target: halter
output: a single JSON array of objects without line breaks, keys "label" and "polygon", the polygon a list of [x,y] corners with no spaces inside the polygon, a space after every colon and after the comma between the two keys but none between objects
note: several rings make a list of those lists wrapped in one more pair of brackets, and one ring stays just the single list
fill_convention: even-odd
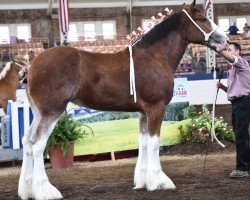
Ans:
[{"label": "halter", "polygon": [[211,31],[212,32],[207,33],[202,29],[200,27],[191,17],[187,12],[185,9],[181,10],[184,12],[193,23],[204,35],[205,39],[206,44],[207,43],[210,37],[219,27],[216,25],[216,28]]}]

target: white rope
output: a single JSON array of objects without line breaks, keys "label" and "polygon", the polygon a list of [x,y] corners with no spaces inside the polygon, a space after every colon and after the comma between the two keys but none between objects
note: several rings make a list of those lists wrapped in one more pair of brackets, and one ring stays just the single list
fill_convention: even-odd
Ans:
[{"label": "white rope", "polygon": [[129,45],[130,61],[130,95],[133,95],[134,96],[134,100],[135,104],[137,102],[136,95],[135,80],[134,65],[133,57],[132,52],[132,47],[133,46]]},{"label": "white rope", "polygon": [[210,36],[220,27],[216,26],[216,28],[211,31],[212,32],[207,33],[203,30],[200,28],[200,27],[192,18],[187,12],[184,8],[182,11],[184,12],[193,23],[204,35],[205,39],[205,41],[208,41]]},{"label": "white rope", "polygon": [[24,66],[19,64],[20,63],[14,62],[16,65],[22,68]]},{"label": "white rope", "polygon": [[[215,116],[215,106],[216,90],[216,74],[215,65],[214,68],[213,76],[214,80],[214,95],[213,93],[214,98],[213,105],[212,122],[211,135],[212,139],[214,138],[218,144],[222,147],[225,147],[225,145],[218,140],[215,134],[214,120]],[[197,28],[203,33],[205,37],[205,41],[208,41],[210,36],[214,32],[218,29],[218,26],[209,33],[207,33],[200,28],[199,26],[191,17],[184,8],[182,11],[184,12]]]},{"label": "white rope", "polygon": [[224,148],[226,146],[218,140],[215,133],[214,120],[215,122],[215,105],[216,101],[215,103],[216,93],[216,74],[215,65],[214,67],[213,75],[214,83],[214,90],[213,94],[214,98],[212,99],[214,99],[213,104],[212,119],[212,123],[211,134],[212,139],[214,138],[219,145]]}]

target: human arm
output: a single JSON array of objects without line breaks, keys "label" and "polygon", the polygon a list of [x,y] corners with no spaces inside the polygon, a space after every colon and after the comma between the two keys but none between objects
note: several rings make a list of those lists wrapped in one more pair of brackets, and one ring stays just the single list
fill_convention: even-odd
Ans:
[{"label": "human arm", "polygon": [[227,92],[227,87],[220,82],[217,82],[217,88],[224,90],[223,91]]},{"label": "human arm", "polygon": [[228,53],[226,50],[220,50],[222,51],[217,52],[228,61],[231,63],[235,63],[235,62],[237,59],[238,58],[229,54]]},{"label": "human arm", "polygon": [[227,52],[228,44],[225,42],[224,44],[220,44],[216,47],[216,51],[223,57],[228,61],[230,62],[228,63],[235,63],[237,61],[237,57],[236,57],[232,55],[231,55]]}]

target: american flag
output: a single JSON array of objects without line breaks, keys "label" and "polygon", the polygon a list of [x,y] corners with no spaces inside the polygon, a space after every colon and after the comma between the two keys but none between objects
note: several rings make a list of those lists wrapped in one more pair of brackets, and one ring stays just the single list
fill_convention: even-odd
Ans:
[{"label": "american flag", "polygon": [[68,0],[59,0],[60,8],[60,16],[61,28],[62,32],[68,32],[69,28],[69,11]]},{"label": "american flag", "polygon": [[211,0],[205,0],[204,7],[204,12],[205,16],[208,16],[208,10],[211,5]]}]

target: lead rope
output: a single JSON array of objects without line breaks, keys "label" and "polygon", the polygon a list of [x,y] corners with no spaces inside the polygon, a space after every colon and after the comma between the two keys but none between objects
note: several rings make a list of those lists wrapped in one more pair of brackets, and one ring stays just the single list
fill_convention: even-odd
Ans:
[{"label": "lead rope", "polygon": [[[224,148],[226,146],[220,142],[217,138],[215,134],[214,125],[215,109],[215,105],[216,101],[215,103],[216,93],[215,89],[216,87],[216,74],[215,65],[214,68],[213,74],[214,82],[214,90],[213,97],[214,101],[213,104],[212,121],[211,136],[213,141],[213,137],[219,145]],[[199,26],[192,18],[187,12],[184,8],[182,11],[183,11],[195,26],[204,34],[205,39],[206,43],[213,32],[214,33],[218,28],[218,26],[217,26],[209,33],[207,33],[199,27]]]},{"label": "lead rope", "polygon": [[[215,112],[215,106],[217,99],[218,89],[216,92],[216,70],[214,65],[213,75],[214,83],[214,90],[213,94],[214,98],[213,104],[212,119],[212,120],[211,137],[214,138],[219,145],[224,148],[226,146],[218,140],[215,134],[214,124]],[[204,179],[205,169],[207,157],[207,145],[205,142],[205,155],[203,167],[201,181],[202,185],[204,181]],[[205,196],[205,194],[204,196],[205,192],[205,188],[203,186],[203,200]],[[220,78],[221,80],[221,76],[220,74]]]},{"label": "lead rope", "polygon": [[211,136],[213,141],[213,137],[219,145],[224,148],[226,146],[218,140],[215,134],[214,119],[215,121],[215,112],[216,96],[216,70],[214,65],[213,77],[214,81],[213,87],[214,85],[213,100],[214,98],[213,105],[212,117],[212,121]]},{"label": "lead rope", "polygon": [[137,100],[136,95],[135,80],[134,64],[132,52],[132,47],[133,46],[129,45],[130,61],[130,95],[133,95],[134,97],[134,101],[136,104]]}]

